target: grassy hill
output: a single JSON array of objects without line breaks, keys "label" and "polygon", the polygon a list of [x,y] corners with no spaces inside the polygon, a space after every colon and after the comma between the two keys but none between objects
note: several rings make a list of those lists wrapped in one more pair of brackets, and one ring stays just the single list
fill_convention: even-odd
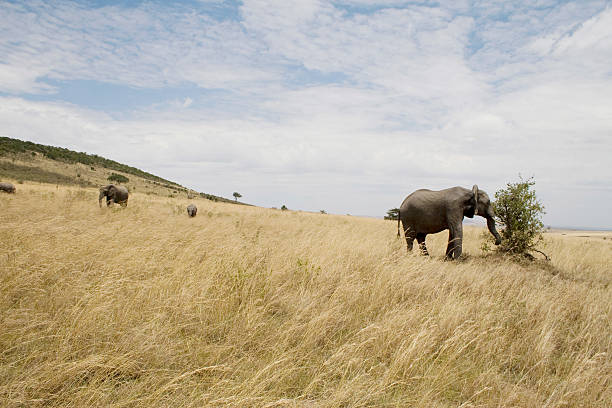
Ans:
[{"label": "grassy hill", "polygon": [[187,198],[147,195],[138,188],[126,208],[98,208],[95,188],[60,187],[24,182],[16,195],[0,194],[0,406],[219,407],[612,407],[612,283],[611,239],[546,235],[545,249],[553,261],[520,264],[500,257],[480,253],[482,228],[466,227],[464,241],[465,261],[444,262],[447,233],[427,237],[432,258],[406,253],[404,242],[396,238],[396,223],[376,219],[281,211],[200,200],[198,216],[190,220],[186,214]]},{"label": "grassy hill", "polygon": [[91,187],[104,185],[113,182],[126,185],[130,191],[142,191],[149,194],[168,196],[174,196],[183,195],[192,197],[197,195],[214,201],[235,202],[232,200],[206,193],[200,193],[184,187],[179,184],[130,166],[98,156],[58,147],[48,146],[6,137],[0,137],[0,179],[10,179],[17,182],[26,180],[45,183],[67,185],[78,185],[82,187]]}]

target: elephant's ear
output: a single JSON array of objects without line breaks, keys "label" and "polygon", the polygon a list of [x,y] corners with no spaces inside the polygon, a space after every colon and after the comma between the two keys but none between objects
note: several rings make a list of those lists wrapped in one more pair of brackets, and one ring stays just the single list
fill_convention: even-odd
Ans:
[{"label": "elephant's ear", "polygon": [[474,185],[472,189],[473,194],[475,202],[475,215],[478,215],[478,186],[476,185]]}]

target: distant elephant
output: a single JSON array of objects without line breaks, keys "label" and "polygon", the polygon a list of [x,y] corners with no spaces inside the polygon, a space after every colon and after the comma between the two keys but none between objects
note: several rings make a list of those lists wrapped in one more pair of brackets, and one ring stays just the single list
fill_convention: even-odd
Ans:
[{"label": "distant elephant", "polygon": [[190,217],[195,217],[197,213],[197,208],[194,204],[190,204],[187,208],[187,212]]},{"label": "distant elephant", "polygon": [[501,237],[495,228],[494,213],[487,193],[479,189],[475,184],[471,190],[460,187],[454,187],[439,191],[433,191],[425,189],[418,190],[406,197],[400,207],[398,217],[398,236],[400,235],[399,228],[400,220],[403,226],[408,251],[412,250],[415,237],[422,252],[428,255],[425,243],[426,235],[449,229],[449,239],[446,254],[447,259],[455,259],[461,256],[462,250],[462,239],[463,235],[462,224],[464,216],[473,218],[475,214],[486,218],[489,231],[495,238],[495,245],[501,244]]},{"label": "distant elephant", "polygon": [[0,182],[0,191],[3,191],[9,193],[15,193],[16,191],[16,189],[14,185],[10,183],[6,182]]},{"label": "distant elephant", "polygon": [[109,206],[113,203],[117,203],[124,207],[127,206],[128,199],[129,193],[125,187],[121,186],[115,186],[114,184],[110,184],[100,188],[99,200],[99,204],[101,208],[103,198],[106,197],[107,206]]}]

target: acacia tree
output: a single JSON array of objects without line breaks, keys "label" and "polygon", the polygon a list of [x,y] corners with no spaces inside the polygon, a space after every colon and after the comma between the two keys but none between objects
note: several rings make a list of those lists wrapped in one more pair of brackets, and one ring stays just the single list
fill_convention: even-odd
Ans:
[{"label": "acacia tree", "polygon": [[387,211],[387,215],[385,216],[384,217],[385,220],[397,220],[399,215],[399,208],[393,208]]},{"label": "acacia tree", "polygon": [[237,201],[237,199],[242,197],[242,195],[240,193],[236,192],[234,192],[233,195],[236,201]]},{"label": "acacia tree", "polygon": [[495,193],[495,201],[493,205],[497,220],[502,226],[501,230],[502,242],[497,250],[508,253],[524,255],[530,257],[529,251],[534,251],[543,254],[548,260],[548,256],[535,247],[543,240],[544,225],[541,218],[544,213],[544,207],[538,199],[532,187],[536,184],[532,177],[524,181],[519,175],[520,180],[515,183],[507,183],[506,188],[499,190]]}]

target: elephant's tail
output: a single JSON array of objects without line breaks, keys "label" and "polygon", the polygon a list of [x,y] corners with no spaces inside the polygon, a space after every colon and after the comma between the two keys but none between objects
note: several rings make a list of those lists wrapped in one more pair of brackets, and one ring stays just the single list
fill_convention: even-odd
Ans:
[{"label": "elephant's tail", "polygon": [[400,209],[398,209],[398,214],[397,218],[398,222],[397,235],[397,237],[400,237]]}]

